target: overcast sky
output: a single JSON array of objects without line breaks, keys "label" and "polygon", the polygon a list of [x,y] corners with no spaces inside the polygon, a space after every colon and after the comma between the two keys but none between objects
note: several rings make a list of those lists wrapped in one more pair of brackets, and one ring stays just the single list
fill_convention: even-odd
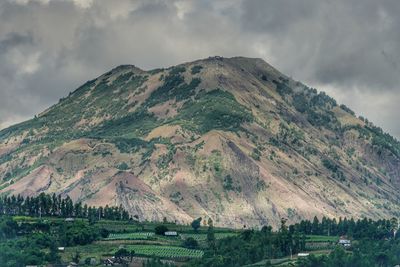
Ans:
[{"label": "overcast sky", "polygon": [[400,1],[352,0],[329,1],[315,0],[277,0],[273,1],[209,0],[122,1],[116,0],[0,0],[0,128],[31,117],[53,104],[83,83],[121,64],[133,64],[143,69],[163,67],[214,55],[260,57],[289,76],[319,90],[325,91],[360,114],[365,116],[400,139],[400,125],[398,119],[400,96]]}]

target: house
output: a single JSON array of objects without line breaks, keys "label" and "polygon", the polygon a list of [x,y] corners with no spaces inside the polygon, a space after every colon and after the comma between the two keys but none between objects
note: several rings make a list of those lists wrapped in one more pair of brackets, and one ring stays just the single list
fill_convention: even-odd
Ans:
[{"label": "house", "polygon": [[301,257],[305,257],[309,256],[309,253],[298,253],[298,255],[296,256]]},{"label": "house", "polygon": [[342,247],[347,248],[351,247],[351,241],[344,236],[341,236],[339,240],[338,244],[344,246]]},{"label": "house", "polygon": [[114,264],[114,262],[110,259],[106,259],[101,261],[103,265],[108,266],[113,266]]},{"label": "house", "polygon": [[175,231],[167,231],[163,234],[166,236],[178,236],[178,233]]},{"label": "house", "polygon": [[102,260],[101,261],[102,264],[106,266],[123,265],[128,263],[128,260],[123,258],[117,258],[113,256],[113,257]]}]

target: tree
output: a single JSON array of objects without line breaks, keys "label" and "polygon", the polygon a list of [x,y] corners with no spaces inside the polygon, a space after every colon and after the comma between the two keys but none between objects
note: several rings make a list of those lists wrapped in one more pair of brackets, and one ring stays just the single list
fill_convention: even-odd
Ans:
[{"label": "tree", "polygon": [[0,240],[3,239],[11,238],[15,237],[18,229],[18,225],[16,221],[10,217],[0,217]]},{"label": "tree", "polygon": [[198,218],[192,221],[191,225],[194,230],[195,231],[196,231],[200,228],[202,219],[201,217]]},{"label": "tree", "polygon": [[198,242],[193,238],[192,237],[188,237],[183,243],[183,245],[185,248],[192,249],[196,249],[198,246]]},{"label": "tree", "polygon": [[159,225],[155,227],[155,234],[158,235],[164,235],[166,231],[167,233],[168,229],[165,225]]},{"label": "tree", "polygon": [[108,237],[110,233],[109,230],[105,229],[107,228],[102,228],[101,227],[100,232],[101,237],[106,238]]},{"label": "tree", "polygon": [[213,249],[215,248],[215,237],[214,233],[213,222],[211,218],[209,218],[208,221],[208,227],[209,225],[207,232],[207,238],[208,246]]},{"label": "tree", "polygon": [[393,238],[396,238],[397,231],[399,230],[400,223],[397,218],[393,217],[390,221],[391,230],[393,233]]},{"label": "tree", "polygon": [[317,217],[315,216],[313,220],[312,227],[312,234],[316,235],[319,234],[320,234],[319,227],[319,221]]},{"label": "tree", "polygon": [[91,263],[91,258],[89,257],[87,257],[84,262],[85,262],[86,265],[90,265]]},{"label": "tree", "polygon": [[123,171],[128,169],[129,167],[127,163],[126,162],[122,162],[122,163],[118,165],[118,169]]},{"label": "tree", "polygon": [[73,256],[72,261],[78,264],[79,264],[80,256],[81,258],[79,251],[75,251],[75,254]]},{"label": "tree", "polygon": [[55,243],[53,242],[51,242],[50,247],[50,251],[47,257],[47,260],[51,263],[59,263],[59,262],[61,258],[58,254],[58,249]]},{"label": "tree", "polygon": [[134,252],[136,251],[132,250],[130,252],[130,262],[132,262],[134,254],[136,253]]},{"label": "tree", "polygon": [[128,250],[124,248],[120,248],[120,249],[116,251],[114,255],[115,257],[115,258],[119,259],[130,256],[131,255],[129,251]]}]

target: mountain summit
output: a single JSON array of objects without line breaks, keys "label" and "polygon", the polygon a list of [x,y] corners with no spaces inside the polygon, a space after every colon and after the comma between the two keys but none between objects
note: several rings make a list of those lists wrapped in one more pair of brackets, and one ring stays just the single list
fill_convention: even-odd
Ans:
[{"label": "mountain summit", "polygon": [[262,60],[242,57],[227,58],[213,57],[163,69],[144,71],[132,65],[120,66],[83,85],[35,118],[0,131],[0,194],[36,195],[41,192],[69,195],[73,200],[93,205],[122,205],[131,215],[143,220],[166,220],[186,223],[198,217],[211,218],[216,225],[235,227],[269,225],[277,226],[283,216],[291,222],[316,216],[381,218],[399,215],[400,163],[400,143],[364,118],[357,118],[351,110],[325,94],[287,77]]}]

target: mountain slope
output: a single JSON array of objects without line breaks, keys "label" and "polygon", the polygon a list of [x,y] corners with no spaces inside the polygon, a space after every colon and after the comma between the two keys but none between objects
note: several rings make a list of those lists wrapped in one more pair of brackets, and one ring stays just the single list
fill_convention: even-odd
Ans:
[{"label": "mountain slope", "polygon": [[119,67],[85,84],[33,119],[0,131],[0,173],[2,193],[31,195],[41,192],[55,192],[69,195],[75,200],[101,205],[123,205],[132,215],[138,215],[140,219],[157,220],[167,219],[188,222],[197,217],[211,217],[216,224],[234,227],[265,224],[278,225],[281,217],[286,217],[291,221],[325,215],[333,217],[346,216],[381,218],[398,215],[399,199],[400,143],[366,120],[355,117],[352,111],[326,95],[290,79],[260,59],[215,57],[163,69],[144,71],[129,65]]}]

